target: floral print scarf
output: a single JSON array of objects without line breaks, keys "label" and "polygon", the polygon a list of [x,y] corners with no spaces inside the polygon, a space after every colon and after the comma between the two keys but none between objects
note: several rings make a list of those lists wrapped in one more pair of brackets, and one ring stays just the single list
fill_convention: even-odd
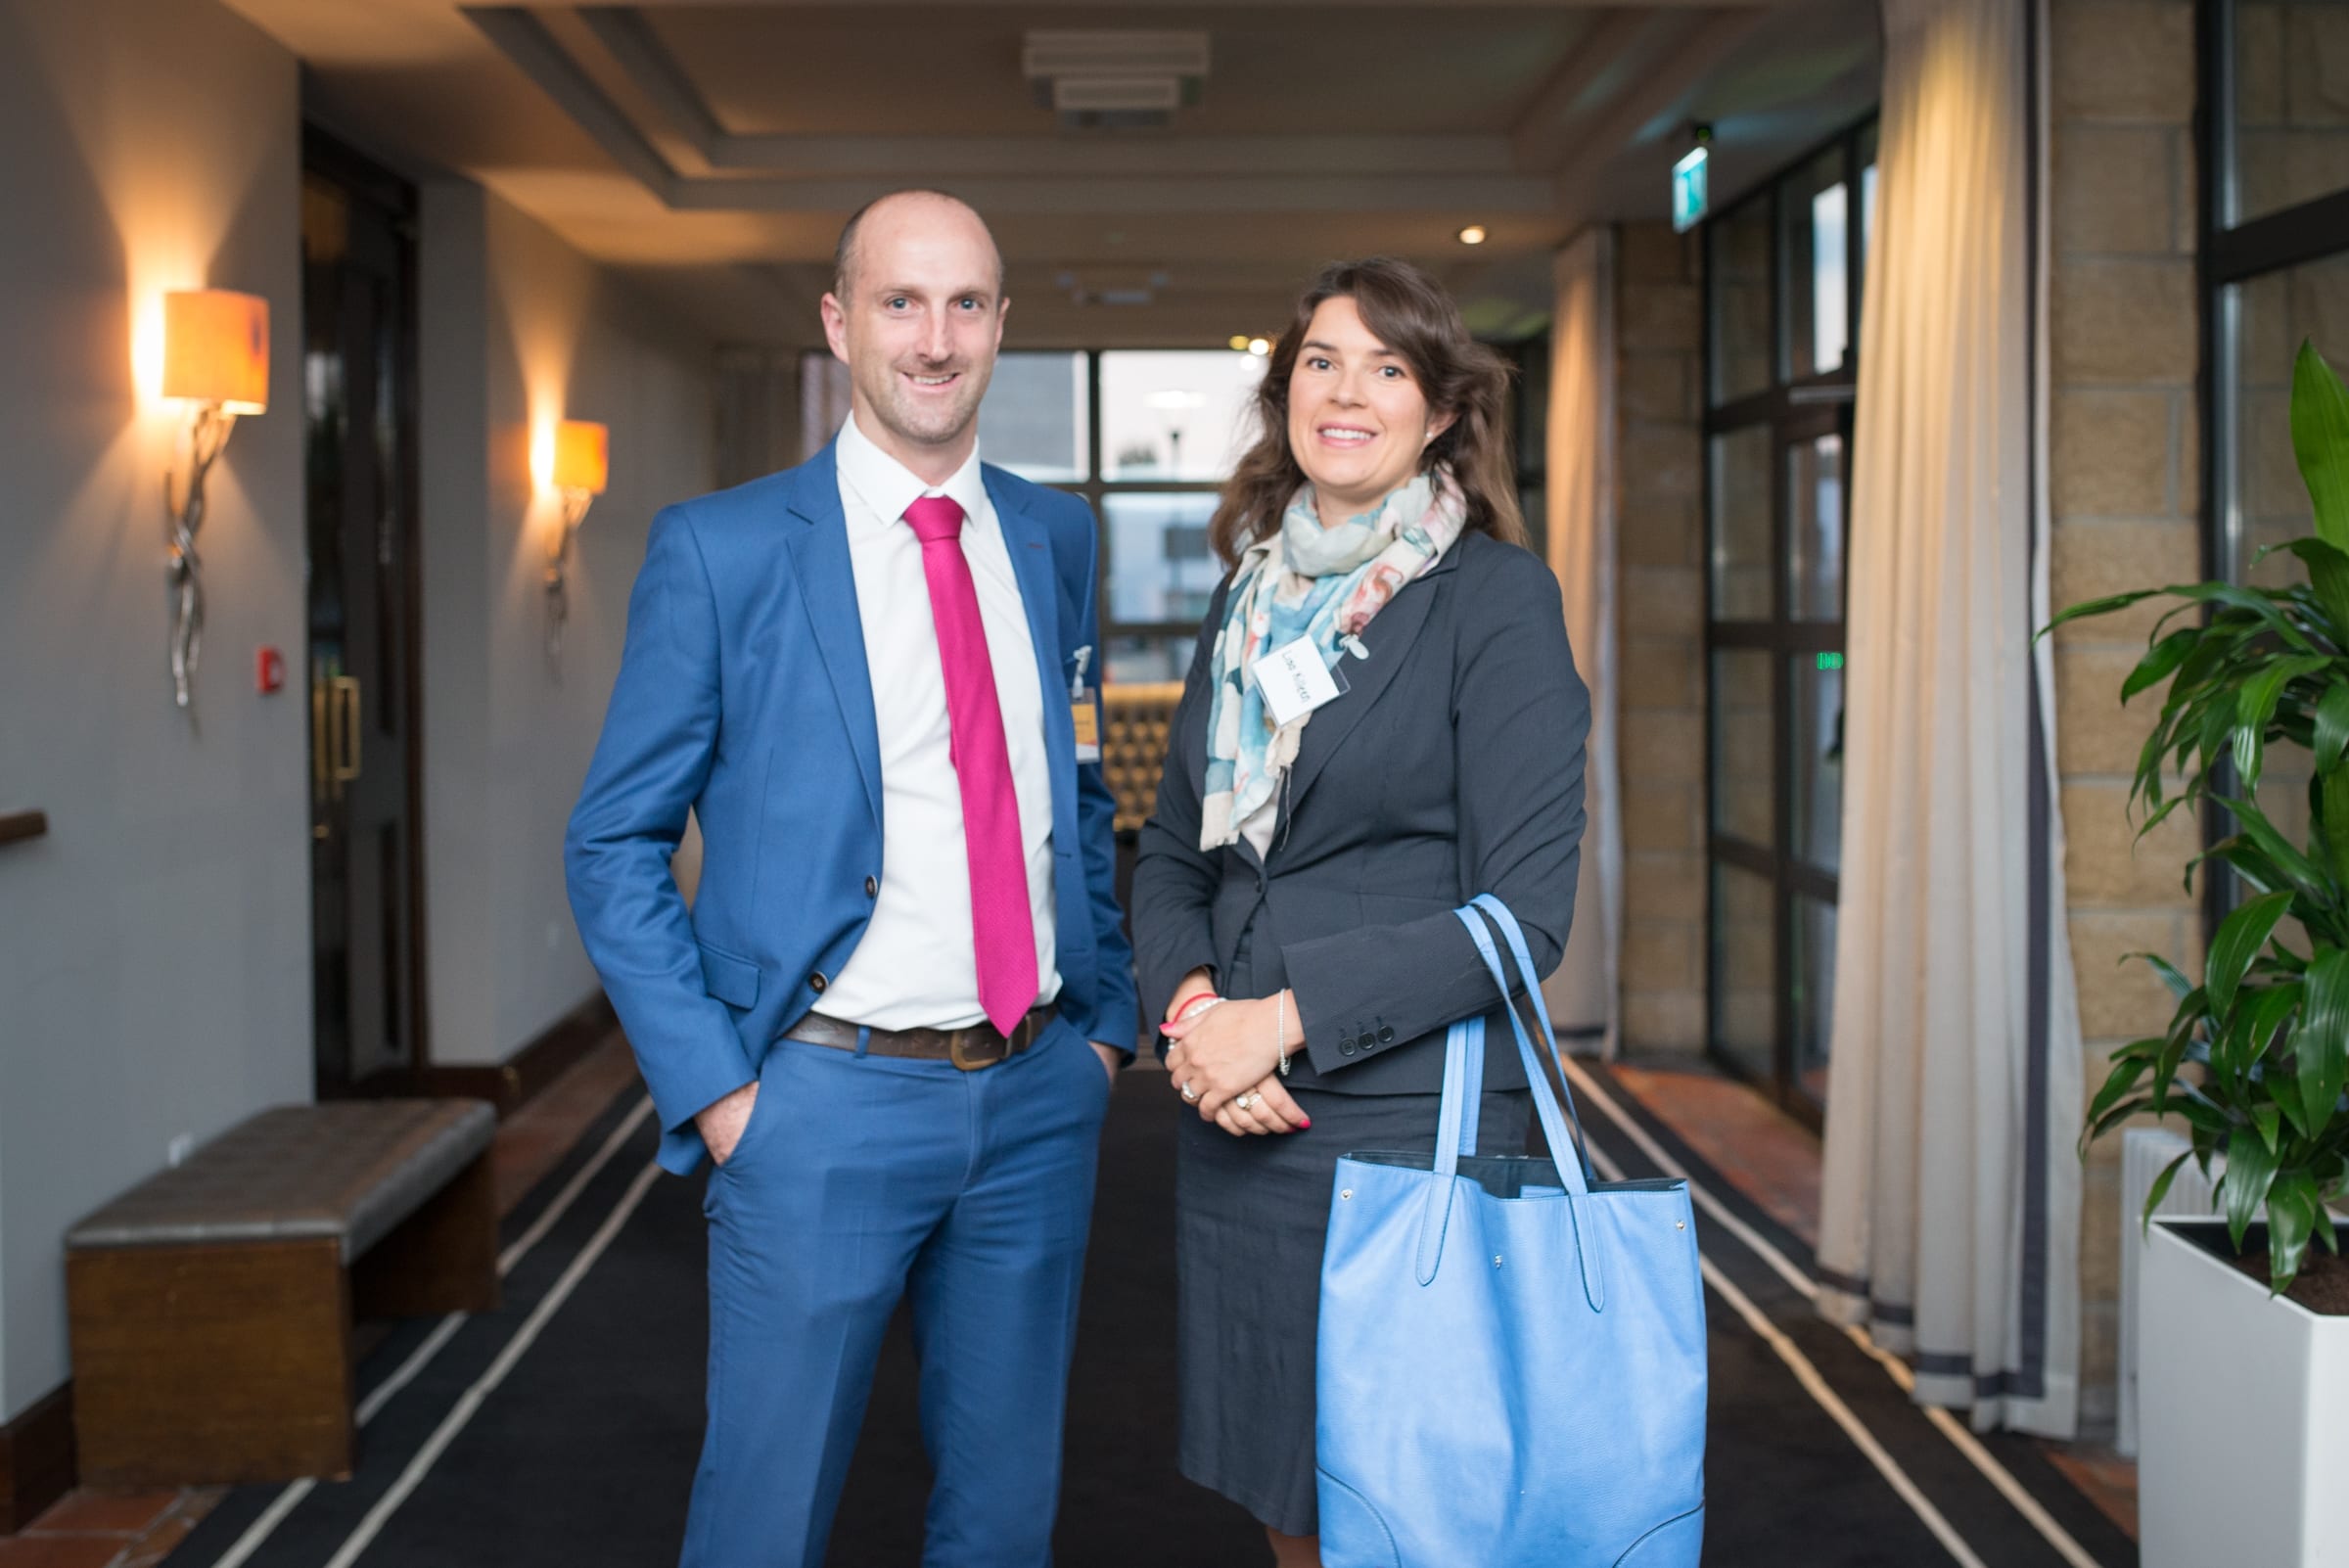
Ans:
[{"label": "floral print scarf", "polygon": [[1432,569],[1459,536],[1467,514],[1463,494],[1449,470],[1440,467],[1392,491],[1375,510],[1325,530],[1319,520],[1312,484],[1304,485],[1286,509],[1279,532],[1246,549],[1236,571],[1211,659],[1212,691],[1200,847],[1207,852],[1239,841],[1242,823],[1281,791],[1311,713],[1274,726],[1254,676],[1259,654],[1309,636],[1327,666],[1335,666],[1343,651],[1403,586]]}]

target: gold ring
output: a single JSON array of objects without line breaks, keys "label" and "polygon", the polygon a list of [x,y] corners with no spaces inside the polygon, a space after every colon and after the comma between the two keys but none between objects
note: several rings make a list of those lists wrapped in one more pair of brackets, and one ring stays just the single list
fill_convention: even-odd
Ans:
[{"label": "gold ring", "polygon": [[1252,1111],[1261,1100],[1261,1095],[1254,1091],[1248,1091],[1237,1097],[1234,1103],[1243,1112]]}]

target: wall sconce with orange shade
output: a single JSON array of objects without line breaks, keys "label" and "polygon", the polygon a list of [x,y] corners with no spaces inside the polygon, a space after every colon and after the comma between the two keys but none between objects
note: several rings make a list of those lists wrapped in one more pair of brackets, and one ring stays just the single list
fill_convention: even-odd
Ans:
[{"label": "wall sconce with orange shade", "polygon": [[550,483],[562,494],[562,525],[550,551],[546,578],[549,617],[547,650],[550,666],[559,677],[563,628],[567,620],[568,603],[565,568],[572,540],[595,497],[604,491],[608,484],[609,435],[607,427],[595,422],[565,420],[558,425],[554,437]]},{"label": "wall sconce with orange shade", "polygon": [[227,290],[168,293],[163,298],[163,366],[161,394],[193,402],[190,429],[190,469],[183,495],[172,473],[165,473],[165,501],[170,530],[170,664],[177,706],[187,709],[199,658],[204,618],[204,596],[197,538],[206,511],[206,482],[239,416],[264,413],[268,395],[269,315],[267,300]]}]

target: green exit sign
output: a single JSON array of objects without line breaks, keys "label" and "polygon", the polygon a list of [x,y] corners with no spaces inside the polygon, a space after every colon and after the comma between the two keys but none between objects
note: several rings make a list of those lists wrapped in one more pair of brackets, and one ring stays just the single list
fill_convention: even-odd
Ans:
[{"label": "green exit sign", "polygon": [[1672,176],[1672,215],[1676,232],[1684,232],[1706,216],[1708,205],[1708,149],[1698,145],[1674,165]]}]

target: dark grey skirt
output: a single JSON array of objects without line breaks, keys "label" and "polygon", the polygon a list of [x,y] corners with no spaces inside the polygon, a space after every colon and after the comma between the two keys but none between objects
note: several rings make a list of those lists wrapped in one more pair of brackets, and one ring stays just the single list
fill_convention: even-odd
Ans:
[{"label": "dark grey skirt", "polygon": [[[1318,1285],[1336,1161],[1351,1150],[1433,1150],[1439,1114],[1437,1094],[1354,1095],[1300,1088],[1292,1092],[1313,1126],[1289,1134],[1234,1137],[1183,1108],[1176,1181],[1180,1409],[1179,1467],[1185,1476],[1233,1499],[1274,1530],[1301,1537],[1318,1534],[1314,1452]],[[1479,1152],[1523,1154],[1532,1103],[1526,1090],[1503,1090],[1482,1096]]]}]

